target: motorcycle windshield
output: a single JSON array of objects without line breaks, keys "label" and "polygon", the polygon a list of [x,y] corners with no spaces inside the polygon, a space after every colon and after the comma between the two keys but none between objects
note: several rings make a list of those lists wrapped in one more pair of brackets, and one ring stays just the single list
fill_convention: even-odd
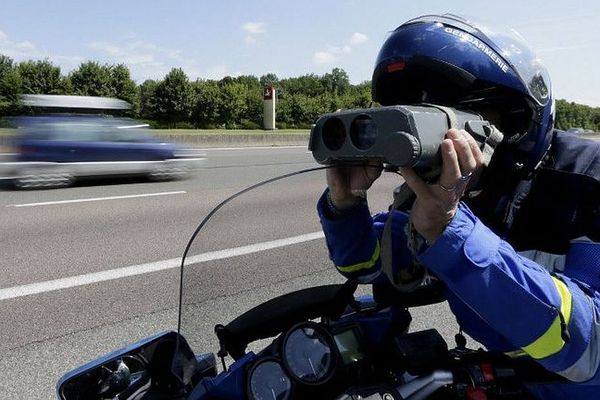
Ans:
[{"label": "motorcycle windshield", "polygon": [[[329,257],[317,210],[317,203],[326,188],[326,172],[323,168],[285,176],[235,195],[233,191],[225,194],[223,198],[232,197],[210,213],[208,219],[198,221],[200,228],[190,242],[181,270],[181,299],[179,329],[196,353],[211,352],[218,353],[219,342],[215,334],[215,324],[226,325],[241,314],[270,299],[296,290],[327,284],[343,283],[345,279],[336,269]],[[398,175],[385,172],[369,191],[369,205],[372,213],[387,209],[391,202],[394,187],[402,183]],[[258,349],[249,345],[250,350]],[[367,287],[360,290],[371,290]]]}]

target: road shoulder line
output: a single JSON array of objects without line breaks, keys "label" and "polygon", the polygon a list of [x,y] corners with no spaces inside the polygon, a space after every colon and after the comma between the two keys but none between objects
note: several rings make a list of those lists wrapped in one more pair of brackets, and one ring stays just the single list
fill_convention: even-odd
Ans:
[{"label": "road shoulder line", "polygon": [[[180,267],[181,258],[175,258],[166,260],[119,268],[41,282],[0,289],[0,301],[76,287],[150,273]],[[321,231],[306,234],[233,248],[205,253],[189,257],[186,265],[191,265],[269,250],[319,239],[325,237]]]}]

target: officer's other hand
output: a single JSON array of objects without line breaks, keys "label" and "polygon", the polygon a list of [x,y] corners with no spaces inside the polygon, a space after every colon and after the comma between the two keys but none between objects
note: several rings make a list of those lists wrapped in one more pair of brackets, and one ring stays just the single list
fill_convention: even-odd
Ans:
[{"label": "officer's other hand", "polygon": [[473,137],[463,130],[450,129],[441,145],[441,151],[443,164],[440,179],[437,184],[426,184],[411,168],[402,168],[401,172],[406,182],[416,195],[416,200],[411,211],[411,221],[416,231],[424,237],[428,243],[432,243],[438,238],[455,215],[460,200],[468,187],[475,187],[484,165],[484,159],[482,153]]},{"label": "officer's other hand", "polygon": [[339,209],[350,208],[358,203],[360,195],[370,188],[374,181],[381,175],[382,169],[382,165],[377,163],[370,163],[363,165],[341,165],[328,168],[326,171],[327,184],[330,192],[329,195],[334,206]]}]

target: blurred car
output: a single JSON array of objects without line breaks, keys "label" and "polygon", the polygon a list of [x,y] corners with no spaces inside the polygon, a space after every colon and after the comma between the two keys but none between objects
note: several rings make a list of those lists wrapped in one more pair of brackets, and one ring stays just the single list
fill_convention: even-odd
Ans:
[{"label": "blurred car", "polygon": [[189,157],[185,150],[176,144],[164,141],[151,135],[149,127],[130,118],[79,114],[52,114],[46,115],[16,117],[11,121],[18,127],[13,144],[16,151],[14,162],[5,164],[16,186],[22,188],[69,186],[75,179],[97,177],[144,175],[155,180],[177,179],[185,177],[191,168],[203,159],[196,157]]}]

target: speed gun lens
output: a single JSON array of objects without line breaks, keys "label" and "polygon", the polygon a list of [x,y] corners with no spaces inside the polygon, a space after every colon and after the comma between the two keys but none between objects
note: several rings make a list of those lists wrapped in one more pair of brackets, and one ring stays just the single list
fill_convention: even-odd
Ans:
[{"label": "speed gun lens", "polygon": [[370,116],[366,115],[360,115],[354,119],[351,125],[350,133],[351,141],[355,147],[361,150],[366,150],[370,148],[375,144],[377,136],[377,126]]},{"label": "speed gun lens", "polygon": [[327,120],[324,124],[322,130],[322,136],[323,142],[327,148],[331,151],[336,151],[342,148],[344,144],[346,137],[346,131],[345,127],[343,123],[340,119],[334,117]]}]

